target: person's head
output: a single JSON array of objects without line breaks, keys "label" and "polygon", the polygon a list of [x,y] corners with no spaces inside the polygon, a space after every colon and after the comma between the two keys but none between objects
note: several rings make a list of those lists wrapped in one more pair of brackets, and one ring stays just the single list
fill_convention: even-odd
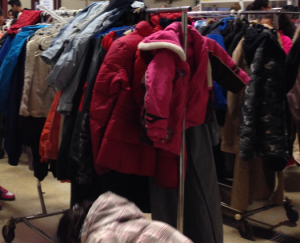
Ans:
[{"label": "person's head", "polygon": [[[294,24],[291,19],[291,17],[287,14],[280,14],[278,18],[278,22],[279,30],[282,30],[284,35],[288,36],[291,39],[293,39],[294,33],[295,35],[296,28]],[[281,12],[286,12],[283,10],[281,10]]]},{"label": "person's head", "polygon": [[273,15],[271,14],[267,14],[269,15],[263,15],[261,20],[260,21],[261,24],[266,24],[272,27],[273,27]]},{"label": "person's head", "polygon": [[15,18],[15,14],[13,10],[11,8],[8,12],[8,18],[10,19],[14,19]]},{"label": "person's head", "polygon": [[251,11],[253,8],[253,3],[249,4],[248,4],[246,8],[246,11]]},{"label": "person's head", "polygon": [[22,12],[23,8],[21,2],[18,0],[11,0],[7,3],[10,5],[11,5],[13,11],[18,13],[21,12]]},{"label": "person's head", "polygon": [[231,6],[230,10],[233,10],[237,11],[241,10],[241,7],[239,3],[235,3]]},{"label": "person's head", "polygon": [[71,209],[66,211],[60,220],[57,231],[57,243],[77,243],[84,221],[93,203],[94,202],[90,202],[86,201],[81,205],[76,205]]},{"label": "person's head", "polygon": [[[294,24],[291,20],[291,18],[287,15],[289,14],[279,14],[278,19],[278,29],[279,31],[282,30],[283,34],[287,36],[292,39],[294,35],[296,28]],[[273,26],[273,15],[270,14],[270,15],[263,16],[262,21],[261,19],[261,24],[267,24],[271,26]],[[281,12],[286,12],[283,10],[281,10]]]},{"label": "person's head", "polygon": [[269,11],[271,8],[271,4],[270,6],[269,0],[255,0],[252,4],[253,6],[251,10],[256,11]]},{"label": "person's head", "polygon": [[163,5],[159,8],[167,8],[167,6],[165,5]]}]

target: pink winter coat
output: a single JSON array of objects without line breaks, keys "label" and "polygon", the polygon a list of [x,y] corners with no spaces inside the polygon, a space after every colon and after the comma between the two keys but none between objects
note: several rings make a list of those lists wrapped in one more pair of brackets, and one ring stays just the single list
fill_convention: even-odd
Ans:
[{"label": "pink winter coat", "polygon": [[291,49],[293,44],[291,40],[288,36],[284,35],[282,30],[280,30],[279,33],[282,44],[282,47],[284,51],[286,54],[287,56],[288,54]]},{"label": "pink winter coat", "polygon": [[250,80],[246,73],[239,69],[230,57],[215,41],[202,36],[198,31],[191,26],[188,26],[188,35],[187,56],[180,41],[182,38],[182,26],[180,22],[175,22],[162,31],[157,32],[146,38],[139,44],[138,48],[142,51],[151,51],[154,56],[147,69],[145,76],[145,84],[146,88],[144,117],[147,135],[151,140],[154,147],[161,148],[178,155],[180,154],[181,146],[181,133],[183,124],[184,112],[186,106],[186,128],[204,123],[211,109],[207,113],[207,106],[211,104],[209,101],[214,80],[233,93],[239,92]]}]

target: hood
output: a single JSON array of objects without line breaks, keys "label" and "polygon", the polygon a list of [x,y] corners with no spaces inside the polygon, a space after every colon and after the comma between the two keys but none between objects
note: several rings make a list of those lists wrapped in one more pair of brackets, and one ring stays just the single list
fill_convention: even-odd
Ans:
[{"label": "hood", "polygon": [[97,232],[99,228],[102,228],[109,224],[116,222],[122,222],[129,221],[135,219],[141,219],[139,218],[145,219],[144,215],[137,207],[134,203],[130,202],[126,199],[119,196],[111,192],[106,193],[101,195],[93,204],[84,222],[84,225],[82,231],[81,238],[81,242],[86,242],[88,236],[96,231]]},{"label": "hood", "polygon": [[245,56],[248,66],[250,66],[254,58],[255,52],[256,54],[256,50],[263,42],[263,41],[270,37],[271,38],[275,38],[275,36],[264,26],[259,24],[255,24],[253,23],[247,30],[244,37],[245,38],[243,47],[245,55]]},{"label": "hood", "polygon": [[225,17],[227,18],[223,18],[219,24],[218,27],[222,30],[220,31],[224,31],[227,26],[227,21],[234,20],[234,17]]},{"label": "hood", "polygon": [[285,54],[281,46],[281,42],[279,33],[276,30],[275,35],[273,31],[275,31],[272,27],[264,25],[256,24],[254,24],[248,28],[245,35],[245,39],[243,47],[247,64],[250,66],[253,60],[255,54],[258,47],[263,47],[264,49],[264,54],[269,53],[266,55],[276,58],[284,60],[285,58]]},{"label": "hood", "polygon": [[182,61],[186,61],[186,55],[180,43],[180,35],[182,35],[182,31],[177,31],[182,29],[181,28],[181,23],[179,22],[175,22],[170,25],[163,31],[159,31],[146,38],[141,42],[139,43],[138,48],[139,49],[145,51],[151,51],[161,49],[168,49],[174,52],[180,57]]}]

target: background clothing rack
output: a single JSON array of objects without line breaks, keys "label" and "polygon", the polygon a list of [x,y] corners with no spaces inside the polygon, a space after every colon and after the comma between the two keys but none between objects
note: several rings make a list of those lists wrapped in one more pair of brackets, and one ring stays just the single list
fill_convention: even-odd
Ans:
[{"label": "background clothing rack", "polygon": [[[179,187],[178,200],[177,221],[177,228],[182,234],[183,232],[184,210],[184,174],[185,162],[184,164],[185,158],[185,117],[183,123],[182,137],[182,141],[180,158],[179,171]],[[150,8],[145,11],[149,14],[152,13],[162,13],[181,12],[182,14],[182,20],[183,40],[184,51],[186,54],[187,50],[187,28],[188,22],[187,13],[191,10],[191,6],[180,6],[182,7],[166,8]]]},{"label": "background clothing rack", "polygon": [[[235,218],[239,223],[239,232],[242,237],[247,239],[252,240],[254,232],[252,226],[245,220],[255,214],[280,206],[273,202],[274,196],[277,190],[278,186],[278,176],[276,171],[274,188],[269,197],[265,203],[263,207],[248,211],[244,211],[238,210],[223,202],[221,202],[222,212],[226,215]],[[255,14],[256,15],[273,15],[273,25],[274,29],[278,30],[278,16],[281,14],[287,14],[300,15],[300,12],[280,12],[278,9],[273,11],[196,11],[188,12],[188,17],[206,17],[220,15],[227,15],[236,16],[237,19],[241,15]],[[299,214],[296,208],[292,207],[292,200],[286,197],[282,203],[289,221],[294,223],[299,220]],[[232,189],[232,186],[227,185],[223,183],[218,183],[220,187],[227,189]]]},{"label": "background clothing rack", "polygon": [[277,29],[278,25],[278,15],[283,14],[287,14],[300,15],[300,12],[282,12],[278,10],[275,10],[271,11],[194,11],[188,12],[188,16],[192,17],[196,17],[200,15],[222,15],[226,14],[231,15],[236,15],[237,17],[243,14],[247,15],[251,14],[260,15],[268,15],[273,14],[274,29]]}]

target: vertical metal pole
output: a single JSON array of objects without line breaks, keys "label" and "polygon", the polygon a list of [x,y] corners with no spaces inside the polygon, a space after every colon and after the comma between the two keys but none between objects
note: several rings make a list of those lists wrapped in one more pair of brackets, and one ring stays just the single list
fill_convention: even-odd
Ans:
[{"label": "vertical metal pole", "polygon": [[[177,222],[177,228],[182,234],[183,232],[184,220],[184,203],[185,173],[185,141],[186,143],[185,134],[185,108],[184,111],[183,127],[182,134],[182,144],[180,157],[179,174],[179,186],[178,201]],[[187,52],[187,23],[188,25],[187,13],[186,11],[182,11],[182,19],[183,39],[184,50],[186,54]]]},{"label": "vertical metal pole", "polygon": [[40,181],[37,179],[37,187],[39,196],[42,209],[43,214],[47,214],[47,212],[45,204],[42,190]]},{"label": "vertical metal pole", "polygon": [[277,13],[273,13],[273,27],[277,32],[278,30],[278,17]]}]

